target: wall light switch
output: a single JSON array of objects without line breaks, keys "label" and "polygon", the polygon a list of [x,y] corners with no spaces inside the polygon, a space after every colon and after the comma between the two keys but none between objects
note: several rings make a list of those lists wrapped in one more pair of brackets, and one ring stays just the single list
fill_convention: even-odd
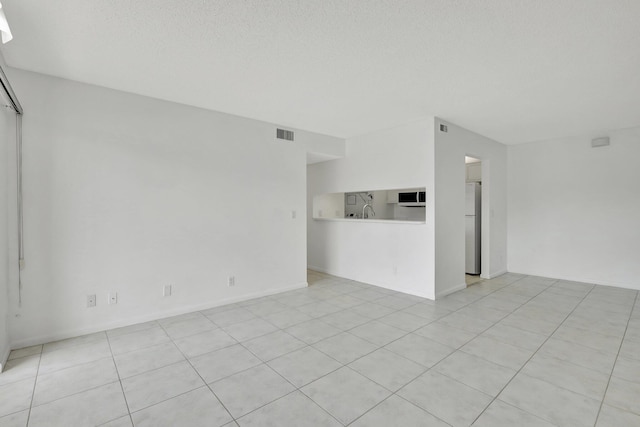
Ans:
[{"label": "wall light switch", "polygon": [[166,297],[171,296],[172,292],[172,285],[165,285],[163,288],[163,296]]},{"label": "wall light switch", "polygon": [[110,305],[113,304],[117,304],[118,300],[117,296],[117,292],[110,292],[108,295],[108,302]]}]

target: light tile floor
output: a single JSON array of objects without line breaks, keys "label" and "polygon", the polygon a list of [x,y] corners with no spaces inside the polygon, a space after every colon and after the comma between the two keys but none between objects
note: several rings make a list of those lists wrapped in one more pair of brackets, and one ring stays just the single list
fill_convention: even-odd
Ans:
[{"label": "light tile floor", "polygon": [[0,374],[0,426],[343,426],[640,426],[640,302],[637,291],[514,274],[482,281],[436,302],[310,271],[308,288],[165,319],[13,351],[4,373]]},{"label": "light tile floor", "polygon": [[483,279],[478,275],[473,275],[465,274],[465,281],[467,285],[471,285],[482,281]]}]

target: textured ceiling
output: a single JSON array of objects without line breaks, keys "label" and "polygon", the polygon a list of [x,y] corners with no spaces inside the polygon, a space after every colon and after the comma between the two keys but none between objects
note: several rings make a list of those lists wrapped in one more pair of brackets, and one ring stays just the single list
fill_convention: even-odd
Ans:
[{"label": "textured ceiling", "polygon": [[345,138],[434,115],[505,143],[516,143],[640,125],[640,0],[368,0],[162,0],[146,1],[124,0],[1,0],[15,39],[0,49],[10,66]]}]

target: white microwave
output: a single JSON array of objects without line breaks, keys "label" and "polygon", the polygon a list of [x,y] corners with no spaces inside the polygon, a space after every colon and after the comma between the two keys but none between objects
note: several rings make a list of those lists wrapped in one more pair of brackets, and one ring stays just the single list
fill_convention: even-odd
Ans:
[{"label": "white microwave", "polygon": [[409,192],[398,192],[398,203],[400,206],[411,207],[422,207],[426,206],[426,196],[425,191],[413,191]]}]

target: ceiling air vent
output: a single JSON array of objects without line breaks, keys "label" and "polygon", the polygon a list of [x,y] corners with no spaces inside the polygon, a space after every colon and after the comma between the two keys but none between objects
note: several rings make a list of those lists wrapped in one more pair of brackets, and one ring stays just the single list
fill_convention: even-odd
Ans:
[{"label": "ceiling air vent", "polygon": [[289,130],[281,129],[277,128],[277,138],[290,141],[294,141],[294,132]]}]

